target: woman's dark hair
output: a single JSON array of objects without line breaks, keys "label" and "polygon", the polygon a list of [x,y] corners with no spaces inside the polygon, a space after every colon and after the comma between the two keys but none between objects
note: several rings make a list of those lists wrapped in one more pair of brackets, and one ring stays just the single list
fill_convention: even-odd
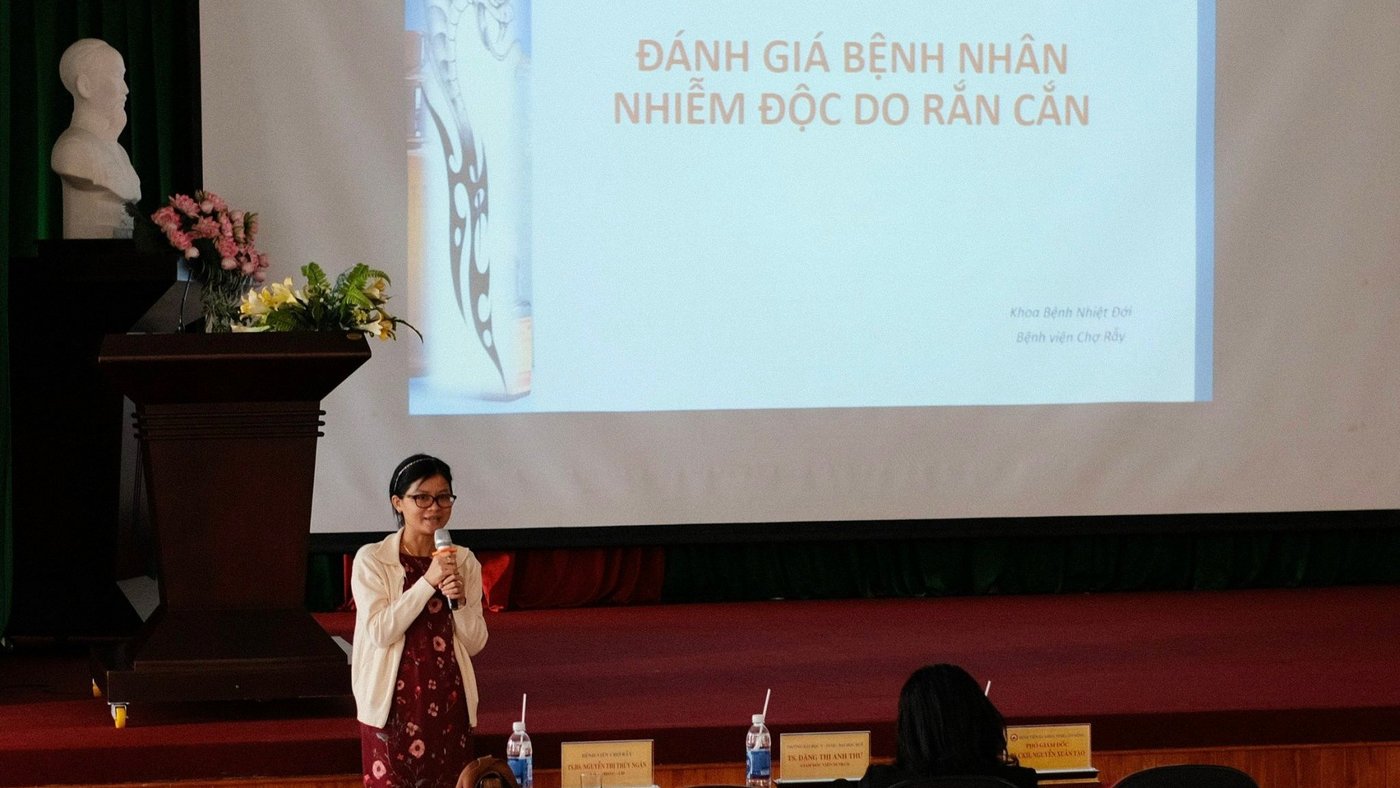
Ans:
[{"label": "woman's dark hair", "polygon": [[[402,497],[413,484],[421,480],[440,475],[448,482],[450,492],[452,483],[451,469],[444,461],[426,454],[413,454],[399,463],[391,476],[388,490],[391,497]],[[394,517],[401,527],[404,522],[403,515],[394,509]]]},{"label": "woman's dark hair", "polygon": [[1001,764],[1015,763],[1015,759],[1008,755],[1003,717],[968,673],[957,665],[938,664],[921,667],[908,678],[901,692],[898,711],[896,767],[902,771],[922,776],[931,776],[970,773]]}]

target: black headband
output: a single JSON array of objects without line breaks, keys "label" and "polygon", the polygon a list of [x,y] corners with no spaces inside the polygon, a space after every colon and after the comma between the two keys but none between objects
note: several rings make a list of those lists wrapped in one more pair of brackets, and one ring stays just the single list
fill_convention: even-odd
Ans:
[{"label": "black headband", "polygon": [[423,456],[408,462],[404,465],[396,472],[391,480],[390,491],[392,495],[398,495],[395,491],[398,481],[408,469],[422,462],[436,462],[435,458],[427,456]]}]

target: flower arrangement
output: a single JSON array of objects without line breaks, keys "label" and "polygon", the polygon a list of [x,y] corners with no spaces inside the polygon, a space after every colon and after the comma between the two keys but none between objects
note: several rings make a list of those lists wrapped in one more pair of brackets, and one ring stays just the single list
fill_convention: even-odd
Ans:
[{"label": "flower arrangement", "polygon": [[[257,250],[254,243],[258,229],[258,214],[233,209],[214,192],[203,190],[191,197],[180,193],[170,197],[167,204],[151,214],[144,236],[148,244],[157,243],[156,233],[183,255],[191,279],[200,283],[206,332],[316,331],[359,331],[381,339],[395,339],[400,324],[421,335],[415,327],[387,311],[389,275],[362,263],[354,266],[331,281],[315,261],[300,268],[306,284],[298,290],[290,278],[257,290],[253,285],[265,282],[269,264],[267,255]],[[127,205],[128,214],[140,218],[135,203]]]},{"label": "flower arrangement", "polygon": [[306,283],[302,289],[296,289],[290,277],[279,283],[273,283],[259,290],[251,289],[243,296],[239,309],[239,319],[233,327],[233,331],[360,331],[382,340],[395,339],[398,326],[405,325],[421,336],[415,327],[387,311],[389,277],[383,272],[361,263],[340,274],[332,284],[317,262],[312,262],[300,268]]},{"label": "flower arrangement", "polygon": [[197,191],[193,197],[181,194],[170,196],[168,203],[149,217],[171,246],[182,254],[192,279],[201,284],[205,330],[211,332],[229,331],[237,316],[238,304],[243,293],[254,284],[264,282],[269,263],[267,255],[257,250],[254,243],[258,228],[257,214],[233,209],[218,195],[210,191]]}]

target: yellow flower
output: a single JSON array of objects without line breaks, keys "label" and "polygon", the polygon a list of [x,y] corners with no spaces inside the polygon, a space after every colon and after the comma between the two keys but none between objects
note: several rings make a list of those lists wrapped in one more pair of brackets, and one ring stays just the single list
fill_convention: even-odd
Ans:
[{"label": "yellow flower", "polygon": [[267,307],[275,309],[287,304],[293,304],[301,299],[301,293],[294,289],[293,280],[289,277],[282,283],[273,283],[262,290],[262,297]]},{"label": "yellow flower", "polygon": [[384,339],[383,330],[384,330],[383,321],[376,319],[374,321],[363,323],[356,326],[357,329],[366,333],[373,337]]},{"label": "yellow flower", "polygon": [[366,333],[372,337],[375,337],[385,341],[395,338],[393,323],[388,319],[382,316],[377,312],[373,312],[374,320],[357,325],[356,328]]},{"label": "yellow flower", "polygon": [[376,278],[366,283],[363,291],[374,303],[383,303],[386,299],[385,294],[388,284],[383,278]]},{"label": "yellow flower", "polygon": [[240,314],[247,317],[260,318],[264,317],[268,310],[264,299],[261,293],[253,289],[249,289],[244,295],[240,304]]},{"label": "yellow flower", "polygon": [[358,264],[339,278],[334,287],[314,262],[301,269],[307,281],[299,291],[290,277],[244,293],[239,305],[240,325],[237,330],[244,332],[302,330],[356,330],[383,340],[395,339],[398,324],[411,325],[392,316],[384,307],[389,297],[387,291],[389,280],[364,264]]}]

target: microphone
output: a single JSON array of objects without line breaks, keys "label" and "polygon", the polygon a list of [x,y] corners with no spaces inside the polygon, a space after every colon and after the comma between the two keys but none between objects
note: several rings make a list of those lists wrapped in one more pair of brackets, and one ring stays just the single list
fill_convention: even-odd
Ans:
[{"label": "microphone", "polygon": [[[449,533],[446,528],[440,528],[435,530],[434,535],[435,556],[441,555],[445,551],[449,553],[455,553],[455,546]],[[447,602],[449,609],[455,611],[460,607],[460,600],[454,598],[448,597]]]}]

